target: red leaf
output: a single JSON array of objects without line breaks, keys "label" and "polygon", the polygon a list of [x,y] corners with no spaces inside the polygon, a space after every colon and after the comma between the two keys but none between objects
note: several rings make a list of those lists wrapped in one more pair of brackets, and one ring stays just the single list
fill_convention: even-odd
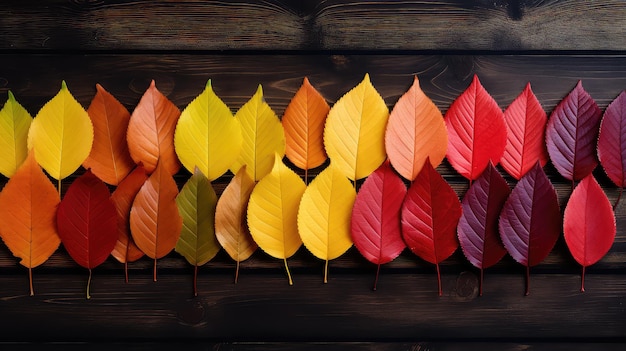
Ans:
[{"label": "red leaf", "polygon": [[[60,204],[57,211],[57,224],[59,236],[64,246],[72,258],[80,265],[89,269],[91,280],[91,269],[104,262],[113,249],[117,239],[117,217],[116,210],[110,199],[110,194],[106,185],[88,170],[72,183]],[[89,284],[87,290],[87,298],[89,298]]]},{"label": "red leaf", "polygon": [[110,197],[116,209],[118,218],[117,229],[118,236],[116,244],[111,254],[115,258],[125,266],[125,273],[126,281],[128,281],[128,276],[127,263],[135,261],[142,257],[144,254],[136,245],[130,233],[130,211],[135,197],[148,178],[148,175],[143,167],[138,166],[122,180],[117,188]]},{"label": "red leaf", "polygon": [[518,262],[527,267],[527,276],[526,295],[529,295],[529,267],[536,265],[545,259],[554,246],[560,234],[561,228],[561,214],[556,192],[538,161],[534,166],[517,184],[506,201],[500,215],[499,226],[500,236],[505,247],[511,256]]},{"label": "red leaf", "polygon": [[450,186],[432,166],[428,159],[409,189],[402,206],[402,235],[410,250],[416,255],[429,262],[437,265],[439,296],[443,295],[439,269],[439,263],[451,256],[458,247],[456,232],[457,223],[461,215],[461,206],[457,195]]},{"label": "red leaf", "polygon": [[598,163],[596,156],[596,143],[598,136],[602,112],[593,99],[583,88],[580,80],[575,88],[559,103],[551,115],[546,128],[546,141],[548,152],[553,163],[559,173],[568,180],[578,181],[591,173]]},{"label": "red leaf", "polygon": [[606,173],[613,183],[621,188],[626,187],[626,91],[623,91],[606,109],[601,123],[597,147],[599,160]]},{"label": "red leaf", "polygon": [[488,167],[478,179],[472,184],[462,200],[462,214],[457,228],[459,240],[464,254],[471,264],[480,269],[480,295],[482,295],[483,270],[496,264],[505,255],[506,251],[500,239],[498,231],[498,219],[502,208],[510,192],[509,186],[493,165],[489,163]]},{"label": "red leaf", "polygon": [[597,262],[608,252],[614,241],[616,232],[616,220],[610,202],[591,173],[580,181],[572,193],[565,210],[563,229],[566,243],[575,260],[583,267],[581,285],[581,291],[584,291],[584,280],[585,268]]},{"label": "red leaf", "polygon": [[[357,195],[354,205],[351,218],[351,234],[354,244],[360,253],[369,261],[379,266],[393,260],[401,253],[405,246],[401,236],[400,219],[400,208],[407,190],[401,178],[394,173],[388,161],[386,161],[366,179]],[[376,282],[373,288],[376,289]]]},{"label": "red leaf", "polygon": [[499,162],[503,154],[506,142],[506,127],[502,112],[496,102],[482,86],[476,75],[472,83],[451,105],[445,116],[445,121],[448,132],[448,147],[446,156],[456,171],[466,178],[474,181],[484,171],[490,161],[495,165]]},{"label": "red leaf", "polygon": [[507,141],[502,159],[500,161],[504,170],[518,180],[531,169],[538,160],[542,168],[547,162],[548,156],[545,144],[545,131],[547,120],[547,116],[531,89],[530,82],[523,91],[511,104],[504,112],[504,117],[507,128]]}]

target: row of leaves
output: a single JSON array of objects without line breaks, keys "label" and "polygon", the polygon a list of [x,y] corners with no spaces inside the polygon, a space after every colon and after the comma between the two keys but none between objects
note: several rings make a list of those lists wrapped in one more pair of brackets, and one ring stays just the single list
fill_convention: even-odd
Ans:
[{"label": "row of leaves", "polygon": [[[0,142],[5,152],[0,158],[0,172],[11,178],[0,195],[0,235],[14,255],[28,268],[33,293],[31,269],[41,264],[56,250],[61,240],[73,260],[90,271],[111,255],[125,264],[147,255],[156,261],[175,248],[196,268],[213,258],[221,245],[238,264],[249,257],[258,245],[270,255],[283,260],[291,284],[287,260],[302,244],[326,263],[344,253],[353,243],[366,259],[379,265],[395,259],[406,245],[423,259],[437,265],[452,254],[460,244],[469,262],[482,270],[498,262],[506,252],[528,268],[546,258],[563,229],[568,247],[584,270],[607,253],[615,237],[615,218],[606,196],[591,174],[598,162],[596,151],[608,175],[621,189],[624,185],[626,138],[621,132],[626,110],[626,95],[624,91],[603,113],[579,83],[555,109],[549,119],[528,85],[504,113],[476,78],[450,107],[445,117],[419,87],[418,77],[390,112],[367,76],[331,108],[306,78],[280,120],[264,100],[261,89],[234,115],[212,90],[211,84],[181,112],[151,84],[132,114],[101,86],[86,112],[63,84],[60,92],[40,110],[34,120],[9,92],[9,99],[0,113]],[[568,202],[563,222],[553,186],[542,171],[549,157],[561,175],[573,182],[581,180]],[[472,183],[462,202],[435,169],[446,156],[451,165]],[[218,200],[210,183],[230,169],[236,175]],[[72,184],[61,201],[61,180],[76,171],[81,164],[89,170]],[[178,173],[181,162],[193,175],[179,192],[172,175]],[[519,182],[512,193],[494,166],[498,163]],[[322,165],[329,156],[332,162],[308,185],[308,170]],[[283,154],[296,166],[305,170],[304,181],[282,162]],[[58,194],[40,167],[59,182]],[[412,184],[408,190],[394,170]],[[366,177],[365,181],[356,194],[356,181]],[[112,196],[104,182],[117,186]]]}]

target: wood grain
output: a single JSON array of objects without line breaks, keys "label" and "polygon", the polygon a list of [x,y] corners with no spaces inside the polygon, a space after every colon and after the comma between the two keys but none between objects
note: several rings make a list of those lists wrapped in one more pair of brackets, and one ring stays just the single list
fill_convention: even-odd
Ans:
[{"label": "wood grain", "polygon": [[152,282],[149,276],[132,280],[127,284],[121,279],[101,274],[95,269],[91,288],[92,300],[86,300],[84,294],[87,274],[50,274],[36,280],[36,296],[30,297],[27,290],[21,286],[24,278],[4,276],[0,302],[3,318],[10,321],[0,331],[2,341],[124,340],[177,340],[300,341],[314,340],[327,341],[461,340],[547,338],[579,340],[605,338],[617,340],[626,338],[623,321],[626,284],[622,275],[589,275],[587,292],[580,293],[578,276],[554,274],[535,276],[531,296],[523,296],[523,282],[507,274],[486,277],[483,297],[477,297],[477,275],[468,271],[443,276],[444,297],[438,297],[435,286],[429,277],[412,274],[400,274],[384,281],[376,292],[370,290],[371,276],[351,273],[332,279],[325,285],[318,276],[294,276],[294,286],[289,286],[283,274],[254,274],[234,285],[229,275],[201,274],[198,279],[199,297],[192,298],[191,275],[161,274],[158,282]]},{"label": "wood grain", "polygon": [[15,0],[5,0],[0,5],[0,50],[289,50],[490,50],[626,50],[626,39],[622,33],[626,23],[626,5],[620,0],[582,1],[558,1],[448,0],[432,2],[416,1],[362,1],[346,0],[312,1],[261,0],[243,1],[186,1],[182,3],[163,1],[98,1],[52,0],[44,3]]}]

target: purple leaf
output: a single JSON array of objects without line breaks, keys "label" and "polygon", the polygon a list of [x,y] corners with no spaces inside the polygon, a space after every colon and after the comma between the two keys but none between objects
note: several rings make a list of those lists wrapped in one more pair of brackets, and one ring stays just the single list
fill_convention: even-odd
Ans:
[{"label": "purple leaf", "polygon": [[529,267],[538,264],[547,256],[554,246],[561,232],[561,215],[556,192],[538,161],[535,165],[517,184],[506,201],[500,214],[499,227],[501,239],[509,254],[518,262],[527,267],[526,295],[529,295]]},{"label": "purple leaf", "polygon": [[483,270],[496,264],[507,253],[500,239],[498,231],[498,219],[503,205],[510,192],[509,185],[490,162],[489,165],[477,180],[473,182],[462,201],[462,214],[457,228],[460,245],[464,254],[471,264],[480,269],[480,284],[479,293],[482,297]]},{"label": "purple leaf", "polygon": [[546,130],[546,144],[550,158],[559,173],[568,180],[577,181],[590,174],[597,165],[598,161],[595,152],[602,112],[593,99],[583,88],[580,80],[575,88],[560,102],[550,116]]},{"label": "purple leaf", "polygon": [[[623,91],[607,108],[605,112],[601,123],[597,147],[599,160],[606,173],[613,183],[621,188],[626,187],[626,91]],[[620,188],[620,196],[622,190]]]}]

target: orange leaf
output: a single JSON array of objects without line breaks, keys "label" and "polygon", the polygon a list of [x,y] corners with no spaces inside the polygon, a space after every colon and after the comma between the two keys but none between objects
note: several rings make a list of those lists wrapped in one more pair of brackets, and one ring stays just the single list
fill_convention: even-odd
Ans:
[{"label": "orange leaf", "polygon": [[136,246],[130,235],[130,223],[129,225],[131,207],[134,199],[141,188],[148,178],[144,168],[140,166],[123,179],[117,188],[110,197],[116,208],[118,217],[118,238],[115,246],[111,254],[116,259],[121,263],[125,263],[126,280],[128,280],[126,263],[136,261],[145,254]]},{"label": "orange leaf", "polygon": [[4,242],[15,256],[21,259],[20,263],[29,269],[31,295],[33,295],[32,278],[31,269],[45,262],[58,248],[60,241],[56,227],[56,211],[60,200],[57,191],[35,160],[32,150],[26,159],[6,185],[0,194],[0,235]]},{"label": "orange leaf", "polygon": [[156,260],[165,256],[174,248],[179,238],[182,227],[182,219],[179,214],[175,199],[178,193],[178,189],[176,183],[163,164],[159,163],[155,171],[143,185],[137,194],[133,202],[130,213],[130,224],[131,234],[137,246],[148,256],[154,259],[154,279],[156,282]]},{"label": "orange leaf", "polygon": [[286,109],[282,120],[286,141],[286,156],[294,165],[302,169],[306,170],[317,167],[323,164],[327,158],[323,141],[324,126],[330,107],[321,95],[309,82],[308,78],[305,77],[302,85],[295,95]]},{"label": "orange leaf", "polygon": [[225,189],[219,199],[217,204],[215,216],[215,234],[218,241],[232,259],[237,262],[237,267],[235,275],[235,282],[237,282],[240,262],[249,258],[257,248],[257,244],[254,241],[248,229],[246,215],[248,202],[255,183],[246,171],[246,167],[244,164],[239,170]]},{"label": "orange leaf", "polygon": [[129,153],[128,146],[126,140],[126,134],[130,117],[128,110],[114,97],[101,86],[97,83],[96,87],[97,91],[87,111],[94,128],[94,139],[91,151],[88,157],[83,163],[84,167],[91,170],[96,176],[108,184],[117,185],[132,170],[135,165]]},{"label": "orange leaf", "polygon": [[138,164],[142,164],[148,173],[154,172],[158,163],[162,163],[170,174],[176,174],[180,167],[180,163],[175,152],[174,143],[174,134],[176,125],[181,112],[175,105],[156,88],[154,80],[144,94],[132,114],[129,123],[127,133],[127,142],[132,159]]},{"label": "orange leaf", "polygon": [[430,98],[429,99],[421,89],[416,75],[412,87],[398,100],[390,114],[385,135],[385,146],[390,162],[400,175],[409,180],[414,180],[421,170],[427,158],[430,158],[431,165],[435,168],[439,165],[445,156],[448,142],[447,132],[442,114]]}]

